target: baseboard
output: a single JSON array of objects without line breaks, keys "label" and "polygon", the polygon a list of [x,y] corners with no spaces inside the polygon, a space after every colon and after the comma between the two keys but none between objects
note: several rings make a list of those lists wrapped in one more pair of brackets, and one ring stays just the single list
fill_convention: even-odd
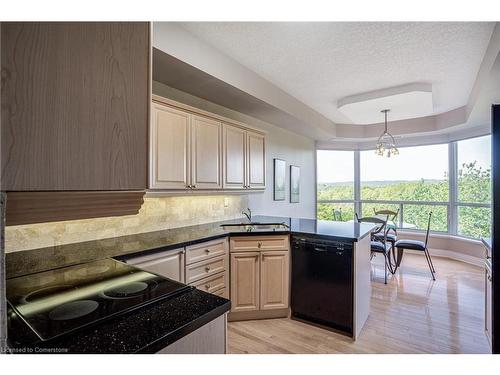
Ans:
[{"label": "baseboard", "polygon": [[[431,248],[429,251],[432,257],[441,257],[455,260],[463,262],[483,268],[484,268],[484,262],[483,258],[473,256],[469,255],[448,250]],[[404,251],[412,254],[424,255],[422,251],[409,250]]]},{"label": "baseboard", "polygon": [[268,319],[277,318],[285,318],[289,316],[290,312],[290,308],[284,308],[282,309],[268,310],[248,311],[230,312],[228,315],[228,321],[230,322],[234,321],[249,320]]}]

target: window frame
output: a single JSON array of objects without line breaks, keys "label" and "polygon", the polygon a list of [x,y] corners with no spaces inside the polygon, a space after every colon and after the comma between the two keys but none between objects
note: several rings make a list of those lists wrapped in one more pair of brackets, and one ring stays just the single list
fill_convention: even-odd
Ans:
[{"label": "window frame", "polygon": [[[464,202],[459,201],[458,192],[458,141],[452,141],[448,143],[437,143],[448,146],[448,175],[449,187],[448,201],[408,201],[386,200],[361,200],[361,182],[360,177],[361,163],[360,150],[332,149],[316,149],[316,156],[318,151],[353,151],[354,165],[354,200],[318,200],[316,195],[316,218],[318,213],[317,206],[321,203],[328,203],[332,204],[339,203],[349,203],[354,204],[354,212],[361,216],[363,203],[378,204],[399,204],[400,209],[398,222],[402,224],[404,215],[404,205],[443,206],[447,206],[447,231],[431,231],[435,233],[447,234],[460,237],[477,240],[479,238],[463,235],[458,233],[459,216],[459,207],[475,207],[492,208],[492,203]],[[419,232],[425,231],[422,229],[410,229],[404,228],[404,230]],[[463,140],[473,139],[490,135],[490,134],[467,138]],[[318,184],[316,178],[316,190]]]}]

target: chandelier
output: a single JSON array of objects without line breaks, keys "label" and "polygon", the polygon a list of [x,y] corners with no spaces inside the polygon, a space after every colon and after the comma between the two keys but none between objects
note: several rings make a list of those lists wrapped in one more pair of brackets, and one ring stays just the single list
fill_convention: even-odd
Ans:
[{"label": "chandelier", "polygon": [[385,130],[378,139],[376,146],[375,153],[380,156],[385,156],[389,157],[394,156],[400,154],[396,146],[394,138],[387,130],[387,113],[391,110],[385,109],[381,111],[385,116]]}]

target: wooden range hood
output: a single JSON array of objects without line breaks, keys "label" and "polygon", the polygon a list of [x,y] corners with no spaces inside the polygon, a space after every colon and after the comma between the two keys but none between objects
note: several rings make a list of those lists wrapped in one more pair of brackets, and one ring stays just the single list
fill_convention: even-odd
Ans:
[{"label": "wooden range hood", "polygon": [[59,191],[55,192],[8,192],[6,202],[6,226],[47,222],[117,216],[137,214],[143,203],[144,191]]}]

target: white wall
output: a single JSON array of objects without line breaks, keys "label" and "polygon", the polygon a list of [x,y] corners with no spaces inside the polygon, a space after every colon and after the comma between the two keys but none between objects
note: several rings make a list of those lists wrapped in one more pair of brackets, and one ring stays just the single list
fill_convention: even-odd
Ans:
[{"label": "white wall", "polygon": [[[261,194],[253,194],[249,195],[249,205],[255,214],[282,216],[314,218],[316,211],[315,205],[316,203],[315,196],[316,192],[315,185],[315,146],[313,141],[307,138],[290,133],[274,126],[269,126],[262,130],[268,130],[266,147],[267,169],[266,178],[267,180],[265,193]],[[273,201],[273,159],[278,158],[286,161],[286,196],[285,201]],[[300,188],[300,203],[290,203],[290,165],[300,166],[301,181]]]},{"label": "white wall", "polygon": [[[315,145],[312,139],[293,133],[273,125],[202,99],[157,82],[153,81],[153,93],[204,110],[242,122],[267,132],[266,141],[267,173],[266,189],[264,193],[249,193],[249,205],[254,214],[314,218],[315,214]],[[273,201],[273,158],[279,158],[287,161],[287,172],[286,201]],[[301,190],[300,203],[289,203],[289,168],[291,164],[299,166],[301,170]]]}]

